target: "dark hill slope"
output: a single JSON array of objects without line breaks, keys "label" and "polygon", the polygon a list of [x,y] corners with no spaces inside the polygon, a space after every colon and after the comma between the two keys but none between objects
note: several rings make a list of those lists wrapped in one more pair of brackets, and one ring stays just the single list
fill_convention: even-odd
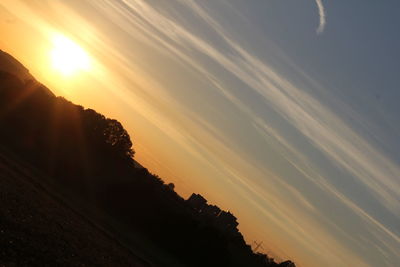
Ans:
[{"label": "dark hill slope", "polygon": [[54,196],[49,195],[45,188],[40,184],[43,178],[37,175],[33,170],[17,161],[11,160],[9,155],[0,149],[0,266],[139,266],[151,266],[143,260],[135,256],[101,229],[90,222],[85,218],[75,212]]},{"label": "dark hill slope", "polygon": [[1,50],[0,51],[0,71],[2,71],[10,73],[14,75],[23,81],[28,80],[34,80],[33,76],[29,73],[28,69],[23,66],[22,64],[7,53]]}]

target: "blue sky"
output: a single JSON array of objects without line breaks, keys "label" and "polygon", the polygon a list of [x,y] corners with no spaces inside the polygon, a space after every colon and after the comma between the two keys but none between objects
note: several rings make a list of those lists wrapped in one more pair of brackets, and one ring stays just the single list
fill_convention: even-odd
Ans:
[{"label": "blue sky", "polygon": [[[9,51],[60,94],[88,107],[92,107],[120,120],[131,134],[139,160],[168,182],[174,182],[179,193],[186,196],[192,192],[204,194],[210,201],[232,211],[238,217],[241,229],[250,244],[253,240],[264,241],[267,252],[279,258],[291,258],[300,266],[394,266],[399,263],[400,239],[400,150],[398,117],[399,113],[399,36],[398,32],[400,4],[395,1],[321,1],[289,0],[241,1],[237,0],[199,1],[88,0],[84,1],[14,1],[1,5],[2,32],[13,30],[35,35],[35,40],[44,47],[50,38],[49,32],[57,31],[70,37],[87,49],[97,63],[98,71],[69,83],[62,84],[47,75],[46,68],[37,66],[29,60],[30,51]],[[4,39],[0,44],[6,51],[18,46],[19,39],[10,35],[9,40]],[[11,17],[16,22],[7,24]]]}]

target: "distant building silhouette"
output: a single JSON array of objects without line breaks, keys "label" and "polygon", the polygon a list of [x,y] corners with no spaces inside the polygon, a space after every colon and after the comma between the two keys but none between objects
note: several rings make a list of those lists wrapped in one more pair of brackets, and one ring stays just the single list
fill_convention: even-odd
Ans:
[{"label": "distant building silhouette", "polygon": [[292,261],[288,260],[286,261],[285,261],[279,264],[278,266],[281,267],[296,267],[296,266]]},{"label": "distant building silhouette", "polygon": [[186,202],[194,209],[199,212],[203,212],[201,211],[206,207],[207,203],[207,200],[199,194],[197,194],[193,193]]},{"label": "distant building silhouette", "polygon": [[218,206],[212,205],[207,205],[203,208],[202,213],[209,216],[215,217],[219,216],[220,212],[221,214],[221,210]]},{"label": "distant building silhouette", "polygon": [[226,230],[229,231],[236,230],[238,225],[237,219],[233,214],[229,212],[221,211],[217,218],[218,220],[218,225],[222,227]]},{"label": "distant building silhouette", "polygon": [[238,224],[237,219],[232,213],[225,211],[221,210],[217,205],[211,205],[207,204],[207,201],[202,195],[193,193],[187,200],[187,202],[196,213],[202,221],[206,221],[215,227],[219,229],[222,233],[228,234],[239,233],[237,228]]}]

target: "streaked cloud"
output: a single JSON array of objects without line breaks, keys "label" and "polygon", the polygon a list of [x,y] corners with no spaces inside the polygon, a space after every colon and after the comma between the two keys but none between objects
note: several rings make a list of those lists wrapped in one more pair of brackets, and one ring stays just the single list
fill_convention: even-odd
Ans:
[{"label": "streaked cloud", "polygon": [[323,33],[323,32],[325,28],[326,22],[326,18],[325,9],[323,5],[322,0],[316,0],[317,8],[318,6],[319,20],[319,25],[317,29],[317,33],[319,34]]}]

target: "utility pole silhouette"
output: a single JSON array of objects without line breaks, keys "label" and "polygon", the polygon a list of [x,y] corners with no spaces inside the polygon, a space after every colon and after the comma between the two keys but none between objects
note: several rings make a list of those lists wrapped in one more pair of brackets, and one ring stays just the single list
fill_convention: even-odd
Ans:
[{"label": "utility pole silhouette", "polygon": [[254,253],[255,251],[256,253],[259,248],[263,248],[262,244],[263,242],[262,241],[258,243],[255,241],[253,241],[253,243],[255,246],[255,248],[253,249]]}]

